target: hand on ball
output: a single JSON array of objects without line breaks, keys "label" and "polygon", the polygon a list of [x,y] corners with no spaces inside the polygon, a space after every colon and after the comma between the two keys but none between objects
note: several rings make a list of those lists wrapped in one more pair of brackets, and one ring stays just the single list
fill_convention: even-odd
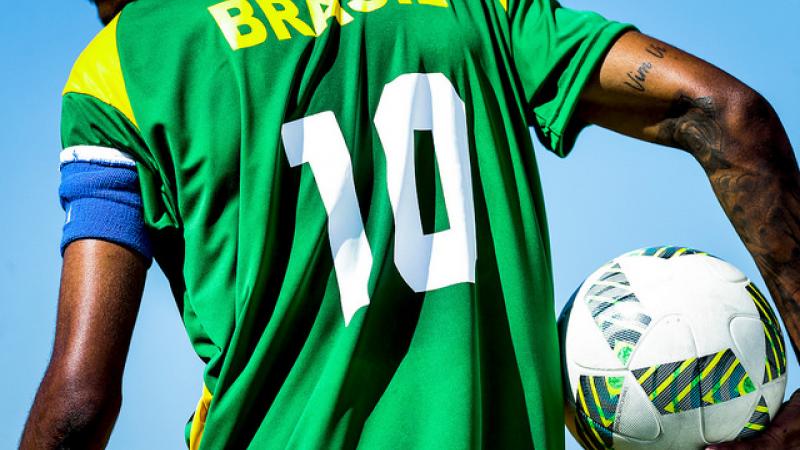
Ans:
[{"label": "hand on ball", "polygon": [[781,450],[800,449],[800,389],[798,389],[778,412],[771,424],[760,434],[753,438],[743,441],[720,444],[716,444],[706,447],[706,450],[743,450],[748,449],[769,450]]}]

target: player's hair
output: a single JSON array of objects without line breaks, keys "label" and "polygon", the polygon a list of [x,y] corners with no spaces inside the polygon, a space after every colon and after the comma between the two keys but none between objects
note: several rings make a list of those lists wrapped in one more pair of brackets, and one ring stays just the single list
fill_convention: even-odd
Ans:
[{"label": "player's hair", "polygon": [[121,10],[125,6],[135,0],[89,0],[97,9],[99,17],[102,23],[106,26]]}]

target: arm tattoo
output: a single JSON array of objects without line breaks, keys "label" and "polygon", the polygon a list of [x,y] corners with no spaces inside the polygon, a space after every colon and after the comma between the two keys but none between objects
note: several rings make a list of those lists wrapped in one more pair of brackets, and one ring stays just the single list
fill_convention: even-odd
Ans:
[{"label": "arm tattoo", "polygon": [[647,52],[657,58],[663,59],[667,51],[667,48],[661,45],[655,43],[651,43],[645,50]]},{"label": "arm tattoo", "polygon": [[[626,73],[627,81],[622,82],[627,86],[636,91],[641,92],[646,92],[645,83],[648,75],[655,65],[649,61],[645,61],[634,71],[630,71]],[[667,51],[665,47],[655,44],[651,44],[644,50],[649,54],[658,59],[663,59]]]},{"label": "arm tattoo", "polygon": [[[757,264],[781,313],[797,354],[800,341],[800,176],[791,146],[777,118],[768,106],[748,111],[747,123],[742,126],[727,126],[712,97],[691,98],[681,94],[673,103],[660,127],[658,139],[660,143],[684,149],[693,155],[702,165],[723,208]],[[767,133],[756,131],[765,129],[771,130]],[[765,123],[772,125],[768,127],[759,126]]]},{"label": "arm tattoo", "polygon": [[628,80],[623,83],[633,89],[640,92],[644,92],[646,90],[644,84],[647,78],[649,71],[653,68],[653,64],[649,62],[643,62],[639,67],[636,72],[630,71],[626,73]]},{"label": "arm tattoo", "polygon": [[679,95],[667,113],[668,120],[664,122],[659,133],[659,139],[662,143],[683,149],[694,155],[706,170],[710,169],[715,172],[719,169],[730,168],[730,164],[723,158],[722,147],[722,128],[719,123],[717,112],[712,98],[704,97],[693,99],[684,95]]}]

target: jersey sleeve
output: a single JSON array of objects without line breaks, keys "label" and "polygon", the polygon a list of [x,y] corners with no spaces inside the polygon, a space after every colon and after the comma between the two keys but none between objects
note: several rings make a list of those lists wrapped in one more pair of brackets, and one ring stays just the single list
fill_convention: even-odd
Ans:
[{"label": "jersey sleeve", "polygon": [[521,0],[509,4],[513,58],[529,109],[532,113],[534,128],[540,141],[549,149],[562,157],[569,153],[579,132],[584,125],[571,120],[581,92],[610,47],[623,32],[633,29],[633,26],[608,20],[593,12],[573,10],[561,7],[556,0]]},{"label": "jersey sleeve", "polygon": [[[110,155],[119,154],[128,156],[134,160],[140,187],[144,222],[149,228],[158,229],[177,226],[176,214],[156,162],[150,153],[139,129],[134,111],[126,89],[116,41],[116,26],[119,16],[98,34],[81,54],[74,65],[62,95],[61,135],[62,145],[62,155]],[[89,158],[88,162],[97,162]]]}]

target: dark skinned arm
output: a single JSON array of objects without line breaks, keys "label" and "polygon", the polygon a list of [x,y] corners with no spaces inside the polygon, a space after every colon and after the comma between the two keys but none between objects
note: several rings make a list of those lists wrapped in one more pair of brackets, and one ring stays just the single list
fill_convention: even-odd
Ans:
[{"label": "dark skinned arm", "polygon": [[[597,125],[643,140],[685,150],[697,160],[704,170],[720,203],[757,265],[781,314],[796,354],[800,343],[800,175],[793,151],[785,131],[775,111],[762,96],[728,74],[701,60],[664,43],[636,32],[629,32],[622,36],[611,49],[593,80],[584,92],[577,113],[578,120]],[[795,393],[762,436],[746,443],[717,445],[713,448],[796,448],[800,439],[800,396]]]},{"label": "dark skinned arm", "polygon": [[20,445],[20,449],[104,448],[117,417],[122,399],[121,391],[123,371],[140,302],[147,268],[146,262],[136,253],[124,247],[103,241],[86,239],[73,242],[67,248],[64,255],[54,346],[50,362],[37,393],[25,427]]}]

